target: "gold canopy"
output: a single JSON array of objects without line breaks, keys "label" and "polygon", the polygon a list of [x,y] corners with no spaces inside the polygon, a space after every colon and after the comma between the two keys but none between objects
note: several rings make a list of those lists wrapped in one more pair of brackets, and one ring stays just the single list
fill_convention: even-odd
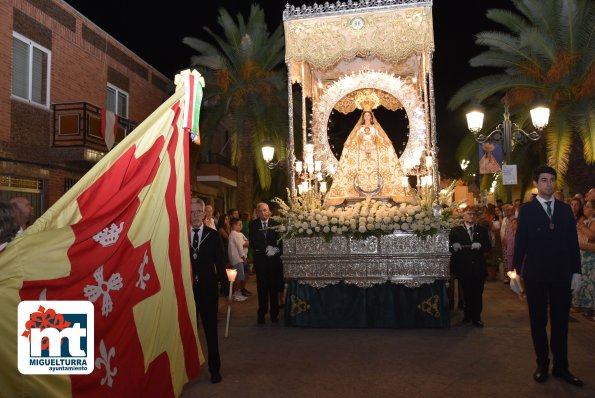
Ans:
[{"label": "gold canopy", "polygon": [[[381,72],[393,73],[400,76],[415,75],[419,66],[416,62],[406,62],[412,55],[434,50],[431,3],[427,1],[399,4],[385,10],[373,7],[363,7],[364,1],[360,9],[331,12],[307,13],[284,21],[286,44],[286,63],[290,69],[291,81],[300,83],[304,74],[305,91],[309,97],[317,87],[310,87],[310,82],[316,82],[319,87],[329,80],[334,80],[349,71],[366,69]],[[403,3],[398,1],[384,1],[384,3]],[[310,66],[303,69],[303,64]]]}]

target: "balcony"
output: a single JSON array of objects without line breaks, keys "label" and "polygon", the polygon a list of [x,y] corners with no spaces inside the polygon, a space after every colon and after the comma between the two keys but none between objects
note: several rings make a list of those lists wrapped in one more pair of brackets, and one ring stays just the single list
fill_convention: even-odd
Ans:
[{"label": "balcony", "polygon": [[[92,166],[108,152],[102,133],[102,121],[101,108],[86,102],[52,104],[53,118],[52,150],[50,151],[52,160],[64,162],[74,165],[78,164],[84,167]],[[139,125],[133,121],[117,116],[118,127],[115,139],[115,145]]]},{"label": "balcony", "polygon": [[231,165],[230,160],[225,156],[215,153],[208,153],[207,155],[202,157],[200,162],[197,167],[197,181],[218,188],[236,188],[238,180],[237,175],[237,168]]}]

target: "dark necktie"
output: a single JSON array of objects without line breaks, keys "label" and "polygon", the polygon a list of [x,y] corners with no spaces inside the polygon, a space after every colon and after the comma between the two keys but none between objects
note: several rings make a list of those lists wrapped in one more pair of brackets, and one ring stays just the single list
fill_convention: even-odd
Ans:
[{"label": "dark necktie", "polygon": [[473,241],[473,226],[469,226],[471,227],[468,227],[468,231],[469,235],[471,241]]},{"label": "dark necktie", "polygon": [[547,201],[545,202],[547,207],[546,210],[546,212],[549,218],[551,219],[552,215],[552,211],[551,206],[552,201]]},{"label": "dark necktie", "polygon": [[263,230],[265,238],[266,238],[267,234],[267,223],[268,225],[267,221],[264,221],[263,224]]},{"label": "dark necktie", "polygon": [[199,242],[198,237],[199,239],[199,233],[200,229],[192,229],[192,230],[194,234],[192,242],[192,245],[193,249],[197,250],[199,246]]}]

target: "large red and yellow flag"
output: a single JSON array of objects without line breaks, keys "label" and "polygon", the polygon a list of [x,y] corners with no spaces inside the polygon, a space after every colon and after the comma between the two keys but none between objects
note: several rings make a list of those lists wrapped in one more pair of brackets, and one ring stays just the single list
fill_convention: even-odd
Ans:
[{"label": "large red and yellow flag", "polygon": [[[9,244],[0,259],[0,396],[61,397],[168,397],[179,396],[185,383],[198,375],[202,358],[197,331],[188,242],[189,175],[188,152],[190,126],[185,125],[189,108],[196,116],[202,95],[203,81],[197,71],[176,78],[180,82],[175,94],[111,151],[33,225]],[[17,367],[17,305],[23,300],[87,300],[93,303],[95,315],[95,367],[90,375],[21,375]]]}]

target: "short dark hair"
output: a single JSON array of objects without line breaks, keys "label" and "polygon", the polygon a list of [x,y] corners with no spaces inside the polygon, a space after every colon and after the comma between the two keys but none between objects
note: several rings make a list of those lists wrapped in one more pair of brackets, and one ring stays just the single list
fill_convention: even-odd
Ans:
[{"label": "short dark hair", "polygon": [[534,182],[538,182],[540,174],[548,174],[553,175],[555,179],[557,178],[557,174],[554,168],[551,167],[546,165],[541,165],[536,168],[533,171],[532,177]]},{"label": "short dark hair", "polygon": [[232,227],[239,223],[240,221],[241,223],[241,219],[237,218],[231,218],[230,221],[230,227]]}]

